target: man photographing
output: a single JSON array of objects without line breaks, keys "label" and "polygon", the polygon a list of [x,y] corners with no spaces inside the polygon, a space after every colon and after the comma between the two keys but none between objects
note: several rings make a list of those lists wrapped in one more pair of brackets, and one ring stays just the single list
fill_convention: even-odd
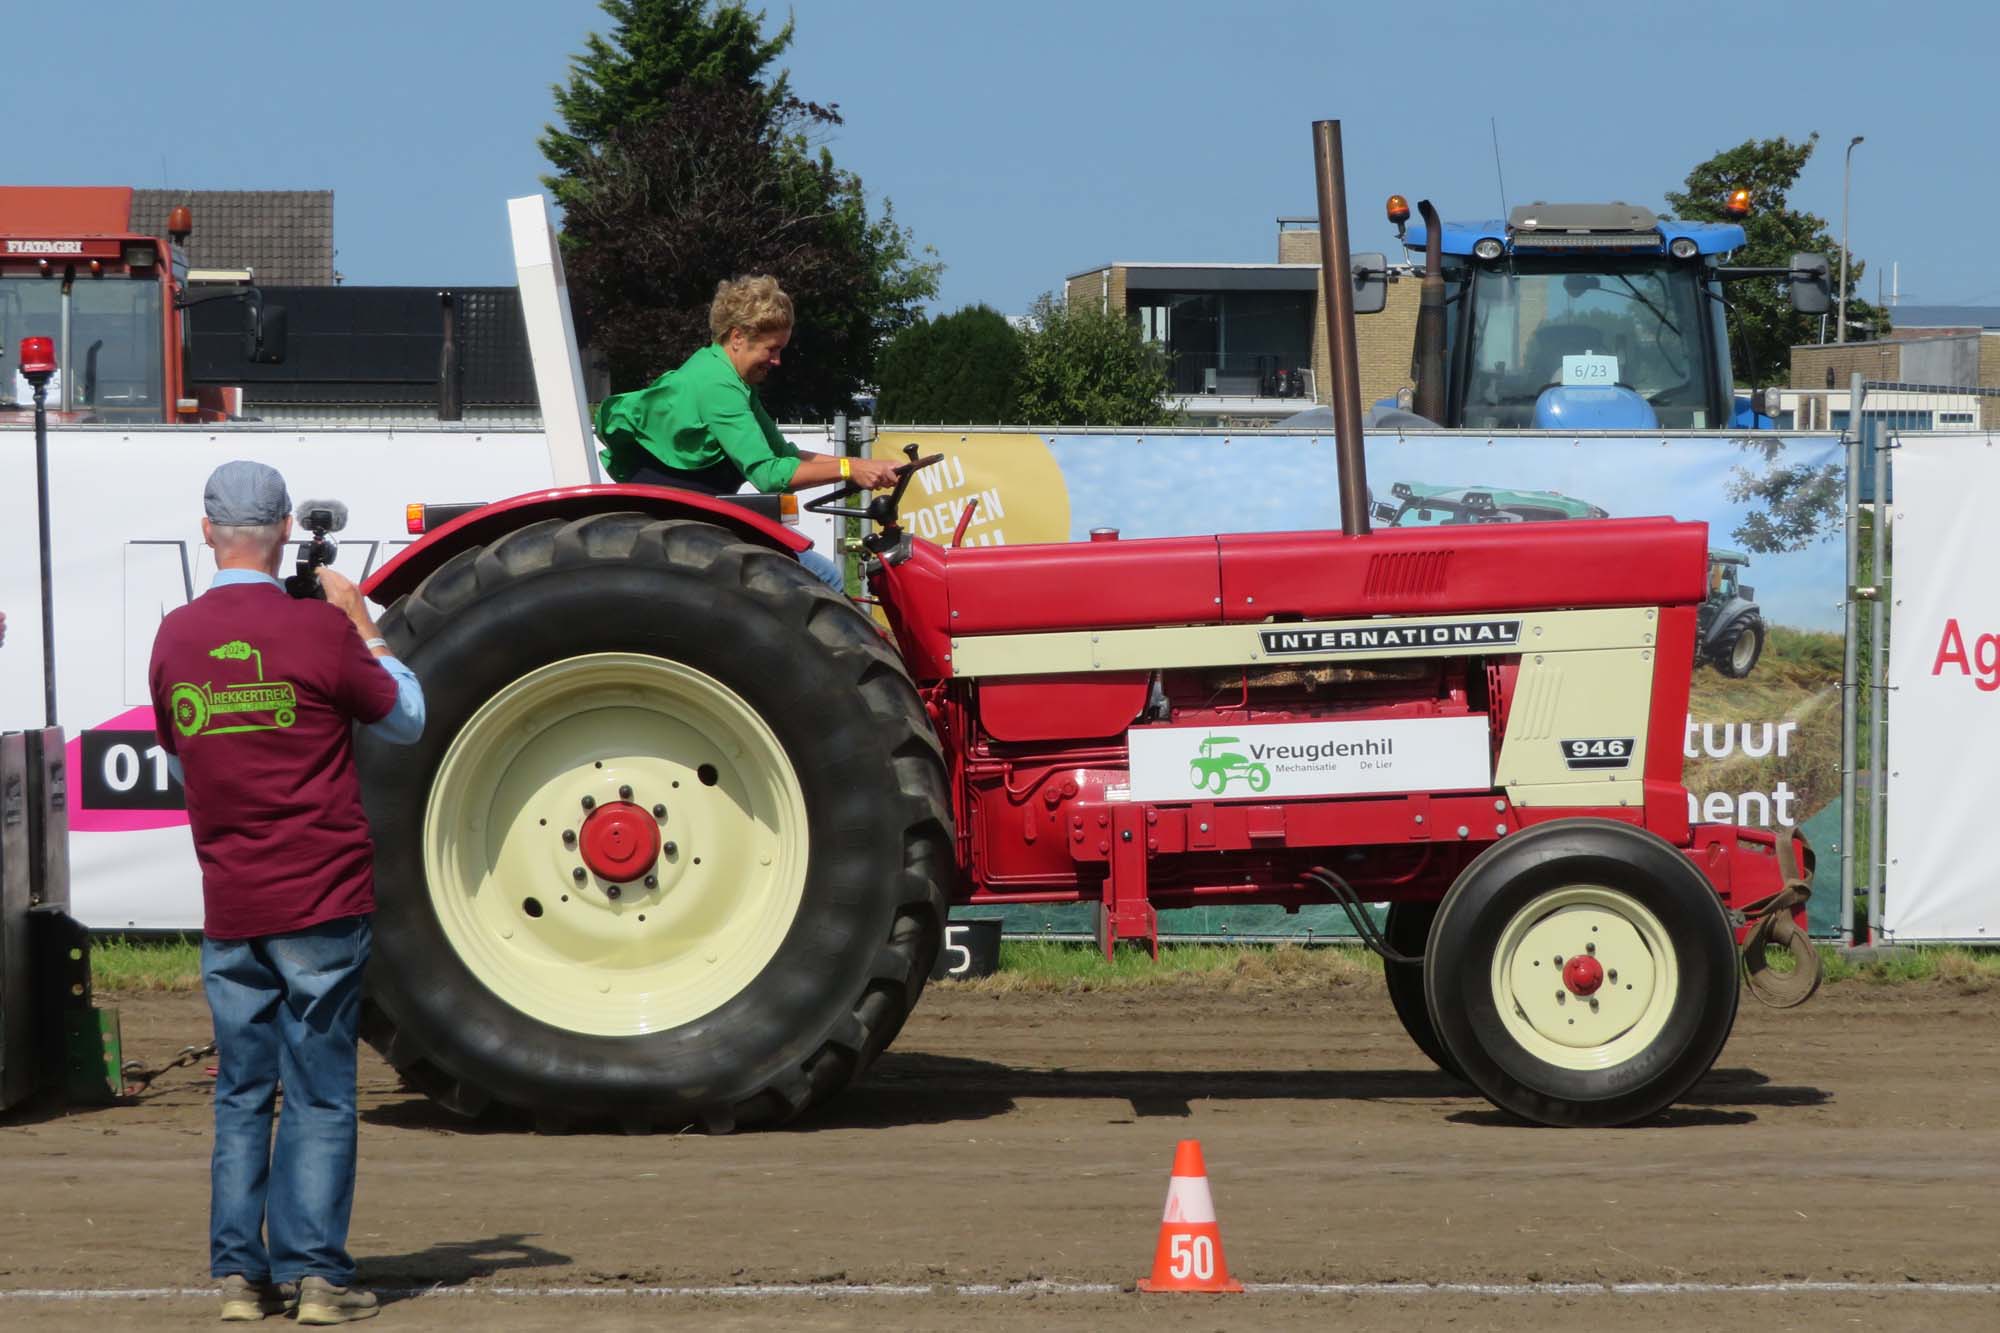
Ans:
[{"label": "man photographing", "polygon": [[215,469],[205,487],[204,539],[215,551],[218,572],[208,592],[162,619],[148,675],[158,734],[183,782],[204,892],[203,977],[218,1046],[211,1210],[211,1274],[223,1282],[223,1319],[255,1320],[296,1302],[298,1323],[339,1323],[376,1314],[375,1297],[353,1286],[354,1265],[346,1246],[355,1177],[357,1024],[373,907],[372,848],[352,752],[351,726],[358,722],[389,743],[411,744],[422,735],[424,704],[417,677],[391,655],[353,583],[329,568],[317,571],[326,600],[290,598],[277,577],[291,531],[290,503],[281,475],[259,462],[234,461]]}]

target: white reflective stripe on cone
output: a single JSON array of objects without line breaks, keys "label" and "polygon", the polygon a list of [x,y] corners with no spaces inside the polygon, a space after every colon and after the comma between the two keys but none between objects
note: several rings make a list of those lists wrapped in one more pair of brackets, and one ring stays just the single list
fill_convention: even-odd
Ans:
[{"label": "white reflective stripe on cone", "polygon": [[1171,1178],[1163,1218],[1164,1223],[1211,1224],[1217,1222],[1208,1181],[1205,1177],[1176,1177]]}]

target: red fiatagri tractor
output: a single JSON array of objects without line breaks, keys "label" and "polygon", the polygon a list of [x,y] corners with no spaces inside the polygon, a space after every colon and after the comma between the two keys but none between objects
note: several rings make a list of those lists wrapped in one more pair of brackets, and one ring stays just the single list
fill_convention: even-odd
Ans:
[{"label": "red fiatagri tractor", "polygon": [[[726,501],[651,487],[589,485],[486,505],[428,534],[368,581],[386,637],[425,682],[429,724],[415,749],[358,743],[377,856],[378,915],[365,1031],[408,1082],[460,1113],[512,1107],[542,1125],[728,1129],[790,1120],[855,1081],[905,1022],[930,973],[950,906],[1097,901],[1102,942],[1155,941],[1161,907],[1343,903],[1385,957],[1390,1001],[1422,1052],[1508,1111],[1547,1124],[1610,1126],[1656,1113],[1708,1071],[1732,1029],[1745,957],[1757,968],[1768,935],[1790,936],[1813,863],[1796,835],[1688,822],[1680,749],[1708,563],[1705,526],[1653,518],[1366,531],[1356,392],[1340,414],[1344,530],[948,549],[915,538],[895,521],[901,491],[870,500],[865,574],[894,638],[800,567],[796,531]],[[1342,209],[1328,248],[1329,291],[1349,292]],[[1351,303],[1334,300],[1334,347],[1352,366]],[[1212,781],[1222,750],[1242,781]],[[1379,929],[1361,905],[1390,904]]]}]

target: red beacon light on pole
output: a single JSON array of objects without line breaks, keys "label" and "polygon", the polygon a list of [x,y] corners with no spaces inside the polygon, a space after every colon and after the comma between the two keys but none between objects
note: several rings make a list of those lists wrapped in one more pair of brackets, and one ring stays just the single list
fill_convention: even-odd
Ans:
[{"label": "red beacon light on pole", "polygon": [[1731,192],[1724,206],[1725,213],[1731,220],[1740,220],[1752,211],[1752,194],[1747,188],[1740,188]]},{"label": "red beacon light on pole", "polygon": [[21,340],[19,351],[19,368],[24,377],[37,386],[43,385],[56,369],[55,354],[53,340],[47,337],[29,336]]}]

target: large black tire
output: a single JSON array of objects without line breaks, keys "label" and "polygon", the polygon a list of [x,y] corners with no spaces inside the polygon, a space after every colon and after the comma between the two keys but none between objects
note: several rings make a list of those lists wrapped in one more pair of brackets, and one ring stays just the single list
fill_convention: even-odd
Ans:
[{"label": "large black tire", "polygon": [[[363,735],[357,750],[376,847],[377,915],[363,1034],[411,1084],[463,1115],[510,1106],[550,1130],[609,1120],[630,1131],[700,1125],[714,1132],[789,1120],[846,1086],[889,1044],[915,1003],[933,965],[955,872],[947,787],[939,745],[901,662],[859,612],[785,555],[704,523],[614,513],[535,523],[448,560],[382,618],[383,635],[423,681],[429,717],[416,747],[393,747]],[[739,698],[781,747],[803,797],[805,840],[792,918],[765,927],[776,953],[716,1007],[660,1030],[608,1035],[535,1018],[499,993],[453,947],[427,874],[427,811],[441,767],[482,706],[531,673],[555,680],[605,660],[669,663],[701,673]],[[496,853],[487,883],[499,904],[540,896],[531,917],[576,908],[560,875],[503,883],[510,862]],[[660,865],[699,849],[699,831],[673,822],[679,809],[664,817],[687,846],[660,848]],[[596,888],[595,910],[618,919],[639,901],[611,902],[578,871],[577,900]],[[623,708],[664,713],[656,695],[628,691]]]},{"label": "large black tire", "polygon": [[1725,676],[1738,679],[1747,677],[1760,658],[1766,635],[1764,624],[1757,615],[1745,615],[1724,631],[1724,640],[1713,658],[1716,669]]},{"label": "large black tire", "polygon": [[[1394,1010],[1408,1035],[1424,1055],[1446,1073],[1463,1081],[1464,1075],[1445,1046],[1432,1020],[1424,990],[1424,970],[1421,962],[1406,964],[1384,959],[1385,979]],[[1384,933],[1389,948],[1404,956],[1421,959],[1428,946],[1429,933],[1440,904],[1433,902],[1399,902],[1389,905]]]},{"label": "large black tire", "polygon": [[[1652,833],[1611,820],[1573,819],[1538,825],[1497,842],[1466,868],[1447,895],[1432,928],[1423,972],[1430,1013],[1464,1076],[1497,1106],[1540,1124],[1595,1127],[1625,1124],[1654,1114],[1680,1097],[1713,1066],[1733,1026],[1739,994],[1734,932],[1712,887],[1684,854]],[[1581,994],[1566,984],[1566,964],[1587,958],[1597,972],[1596,989]]]}]

